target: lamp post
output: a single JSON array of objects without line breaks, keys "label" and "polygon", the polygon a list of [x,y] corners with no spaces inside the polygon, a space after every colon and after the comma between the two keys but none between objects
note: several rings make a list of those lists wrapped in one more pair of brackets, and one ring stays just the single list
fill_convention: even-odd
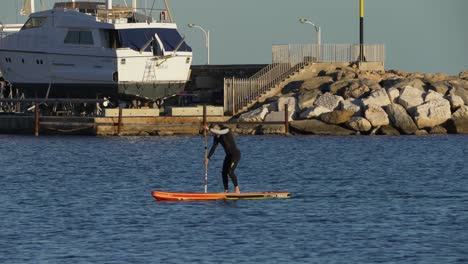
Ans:
[{"label": "lamp post", "polygon": [[191,23],[187,25],[189,26],[187,27],[192,28],[197,28],[203,31],[205,35],[205,45],[207,49],[207,63],[209,66],[210,62],[210,33],[209,29],[208,31],[203,28],[202,27],[192,23]]},{"label": "lamp post", "polygon": [[321,53],[320,55],[321,47],[321,27],[312,22],[307,19],[301,18],[300,20],[299,18],[299,23],[304,24],[311,24],[315,28],[317,36],[317,61],[320,61]]},{"label": "lamp post", "polygon": [[317,33],[317,44],[320,45],[321,45],[321,27],[306,19],[303,18],[299,19],[299,21],[301,24],[311,24],[315,29]]}]

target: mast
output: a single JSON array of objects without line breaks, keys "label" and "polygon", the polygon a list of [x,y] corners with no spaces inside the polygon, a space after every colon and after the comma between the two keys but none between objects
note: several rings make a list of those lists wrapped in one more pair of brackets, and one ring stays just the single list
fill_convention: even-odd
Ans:
[{"label": "mast", "polygon": [[23,4],[23,6],[20,12],[20,14],[26,16],[30,15],[30,14],[35,12],[34,1],[35,0],[25,0]]},{"label": "mast", "polygon": [[30,2],[31,9],[31,13],[34,13],[35,11],[35,2],[36,1],[32,0]]},{"label": "mast", "polygon": [[112,0],[106,0],[106,9],[110,10],[111,8],[112,10]]},{"label": "mast", "polygon": [[132,0],[132,7],[134,12],[138,11],[137,10],[137,0]]},{"label": "mast", "polygon": [[164,0],[166,8],[166,10],[168,13],[169,19],[171,24],[172,22],[173,24],[173,19],[172,14],[170,10],[170,8],[167,0]]}]

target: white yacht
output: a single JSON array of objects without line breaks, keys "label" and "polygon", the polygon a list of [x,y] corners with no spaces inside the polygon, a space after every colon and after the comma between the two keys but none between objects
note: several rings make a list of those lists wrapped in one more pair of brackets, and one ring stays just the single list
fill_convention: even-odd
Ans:
[{"label": "white yacht", "polygon": [[[157,14],[142,14],[137,11],[135,0],[132,7],[118,7],[112,5],[112,0],[101,2],[79,1],[55,3],[53,9],[30,14],[29,18],[18,32],[0,33],[0,69],[6,81],[25,93],[26,98],[89,98],[116,97],[129,99],[136,98],[152,100],[182,91],[189,77],[192,58],[192,51],[178,31],[166,0],[164,9],[159,9]],[[151,15],[156,15],[159,19],[153,19]]]}]

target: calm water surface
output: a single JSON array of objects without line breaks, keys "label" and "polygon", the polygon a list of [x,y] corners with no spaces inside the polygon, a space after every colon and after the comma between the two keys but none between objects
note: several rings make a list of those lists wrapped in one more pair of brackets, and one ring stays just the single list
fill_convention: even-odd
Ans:
[{"label": "calm water surface", "polygon": [[[291,191],[293,198],[289,200],[190,202],[156,202],[151,196],[151,190],[190,191],[203,191],[203,139],[199,137],[105,138],[81,137],[31,137],[2,135],[0,139],[0,263],[468,263],[468,136],[388,137],[237,137],[242,156],[238,171],[242,191]],[[224,151],[219,148],[212,162],[209,174],[209,191],[222,191],[220,171]]]}]

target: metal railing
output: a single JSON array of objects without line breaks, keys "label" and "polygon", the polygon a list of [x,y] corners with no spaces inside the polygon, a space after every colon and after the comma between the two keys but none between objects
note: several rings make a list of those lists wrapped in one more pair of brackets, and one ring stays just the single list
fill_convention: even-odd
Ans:
[{"label": "metal railing", "polygon": [[[227,115],[235,115],[244,108],[254,103],[264,94],[286,79],[289,76],[303,67],[312,63],[341,63],[354,62],[359,60],[360,52],[360,45],[346,44],[324,44],[320,45],[312,44],[288,44],[284,45],[272,45],[272,63],[249,78],[224,78],[224,110]],[[385,52],[384,45],[380,44],[363,45],[365,62],[384,62],[385,58]]]}]

